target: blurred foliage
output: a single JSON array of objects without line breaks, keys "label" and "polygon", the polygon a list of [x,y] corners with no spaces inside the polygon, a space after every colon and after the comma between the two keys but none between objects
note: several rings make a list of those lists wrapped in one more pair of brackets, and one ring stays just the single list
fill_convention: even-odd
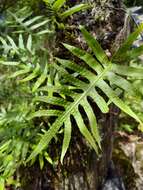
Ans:
[{"label": "blurred foliage", "polygon": [[[130,94],[131,93],[125,93],[124,96],[124,100],[132,109],[133,110],[137,113],[141,120],[143,121],[143,80],[137,79],[136,80],[129,78],[129,79],[132,83],[135,89],[134,93]],[[137,130],[137,126],[138,126],[136,122],[125,116],[125,114],[121,114],[121,117],[120,126],[119,130],[123,130],[129,133],[134,133],[135,130]],[[131,66],[141,68],[143,64],[143,61],[141,57],[139,58],[133,59],[130,63]],[[138,90],[138,94],[137,92]]]},{"label": "blurred foliage", "polygon": [[[48,109],[47,105],[36,103],[33,101],[33,97],[44,93],[37,91],[41,85],[52,84],[55,74],[54,70],[49,67],[53,62],[53,56],[58,51],[55,43],[56,37],[56,30],[62,26],[63,26],[64,19],[79,11],[84,10],[88,6],[83,4],[70,8],[68,6],[61,8],[65,2],[63,1],[55,4],[56,1],[50,4],[42,1],[24,1],[20,0],[12,3],[16,4],[13,8],[11,1],[1,1],[1,9],[0,24],[1,28],[0,35],[0,175],[0,189],[3,190],[5,183],[10,185],[19,186],[19,183],[16,183],[18,175],[15,176],[15,171],[19,169],[20,166],[30,166],[38,159],[41,170],[44,166],[44,162],[46,161],[53,165],[57,162],[56,152],[53,161],[49,155],[49,150],[45,149],[41,151],[36,160],[36,157],[27,164],[26,159],[41,139],[41,137],[51,125],[48,117],[44,117],[33,119],[29,119],[29,115],[35,111],[43,108]],[[41,11],[41,4],[46,10],[46,14]],[[57,141],[56,134],[53,140]],[[12,179],[12,175],[16,180],[16,181]],[[2,65],[3,61],[7,64]]]},{"label": "blurred foliage", "polygon": [[124,0],[124,2],[128,7],[135,6],[143,6],[143,1],[141,0]]}]

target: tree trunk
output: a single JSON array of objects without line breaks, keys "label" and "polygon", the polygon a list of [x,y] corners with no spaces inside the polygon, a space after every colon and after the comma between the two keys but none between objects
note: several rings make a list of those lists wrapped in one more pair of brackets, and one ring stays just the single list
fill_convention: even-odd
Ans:
[{"label": "tree trunk", "polygon": [[[47,164],[42,172],[36,165],[34,167],[26,169],[22,169],[21,173],[22,185],[22,190],[89,190],[102,190],[102,185],[106,177],[108,168],[109,162],[112,158],[113,139],[113,135],[114,129],[118,122],[118,116],[119,112],[117,108],[113,104],[110,108],[110,112],[106,116],[100,113],[100,112],[96,105],[93,105],[96,113],[101,132],[102,140],[102,151],[98,157],[92,149],[88,146],[84,139],[79,133],[75,127],[75,129],[72,135],[73,136],[70,148],[67,154],[63,165],[60,164],[60,162],[54,167]],[[70,25],[79,26],[79,24],[84,25],[95,37],[95,34],[102,46],[109,55],[113,53],[116,49],[113,47],[115,43],[117,44],[116,48],[123,42],[121,41],[116,41],[117,37],[122,29],[124,25],[124,14],[125,16],[124,8],[121,0],[89,0],[89,2],[93,4],[93,9],[74,15],[69,21]],[[77,30],[72,29],[76,37],[74,43],[71,39],[73,45],[78,44],[86,49],[86,45],[84,43],[82,38]],[[72,6],[76,1],[69,0]],[[70,40],[64,40],[69,43]]]}]

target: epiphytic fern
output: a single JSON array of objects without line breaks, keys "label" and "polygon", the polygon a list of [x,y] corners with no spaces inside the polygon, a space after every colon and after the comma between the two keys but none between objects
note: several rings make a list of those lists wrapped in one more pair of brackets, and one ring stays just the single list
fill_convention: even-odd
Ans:
[{"label": "epiphytic fern", "polygon": [[87,4],[84,4],[82,3],[74,6],[63,11],[64,10],[61,10],[64,5],[65,3],[66,5],[66,0],[43,0],[43,2],[45,2],[47,6],[47,8],[54,12],[55,12],[55,13],[59,18],[64,19],[74,14],[75,13],[88,8],[91,7]]},{"label": "epiphytic fern", "polygon": [[[40,91],[45,91],[49,94],[45,96],[39,96],[35,97],[34,101],[39,102],[44,102],[48,105],[57,105],[62,107],[62,109],[57,110],[57,107],[49,107],[49,109],[42,109],[35,112],[30,115],[29,120],[35,117],[48,116],[46,117],[56,116],[57,118],[50,128],[41,138],[39,143],[30,156],[28,160],[32,159],[46,147],[59,130],[61,126],[64,126],[64,137],[61,157],[61,161],[63,161],[64,156],[68,148],[70,141],[72,128],[72,124],[71,117],[75,119],[77,125],[80,131],[95,150],[98,154],[98,147],[100,147],[100,141],[101,141],[99,133],[95,115],[91,104],[90,103],[89,98],[91,98],[98,106],[102,113],[107,113],[109,109],[109,104],[112,102],[117,106],[123,111],[132,117],[142,125],[141,121],[135,113],[117,96],[116,91],[112,86],[113,84],[118,88],[131,92],[134,90],[130,82],[125,79],[124,76],[133,76],[138,77],[143,79],[143,68],[139,69],[132,67],[124,66],[119,66],[113,63],[109,60],[104,52],[96,40],[81,26],[81,30],[86,41],[89,46],[94,54],[93,56],[85,51],[76,47],[64,43],[65,48],[67,49],[74,55],[84,62],[88,66],[84,66],[81,64],[77,64],[72,60],[68,60],[56,58],[57,63],[53,64],[58,73],[59,78],[58,81],[59,81],[58,85],[53,86],[49,85],[41,88]],[[89,124],[87,127],[84,121],[83,115],[81,109],[85,112],[89,122]],[[106,95],[106,99],[100,94],[98,89],[102,90],[102,93]],[[122,70],[118,70],[118,67],[121,67]]]}]

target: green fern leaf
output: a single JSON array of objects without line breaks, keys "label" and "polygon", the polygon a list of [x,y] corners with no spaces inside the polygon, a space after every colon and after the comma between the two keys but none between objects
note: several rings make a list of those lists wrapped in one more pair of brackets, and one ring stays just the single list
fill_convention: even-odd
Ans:
[{"label": "green fern leaf", "polygon": [[[108,96],[111,101],[115,103],[118,107],[126,113],[128,114],[140,123],[142,123],[141,122],[137,115],[126,105],[125,105],[123,101],[117,97],[113,90],[110,88],[106,82],[102,80],[97,83],[101,83],[97,86],[100,87],[103,92]],[[99,62],[94,61],[94,58],[90,55],[84,51],[79,49],[79,48],[74,47],[66,44],[63,45],[71,52],[78,57],[83,60],[90,66],[99,74],[104,69],[97,63]],[[100,51],[98,59],[99,60],[103,63],[103,59],[104,61],[106,58],[101,50],[101,48],[99,44],[95,43],[95,45],[91,42],[91,45],[89,42],[91,41],[95,41],[95,38],[94,40],[93,39],[89,33],[86,30],[82,31],[86,33],[86,41],[88,42],[92,49],[95,53],[97,48],[97,52]],[[112,71],[114,66],[115,67],[116,67],[115,63],[112,67]],[[132,40],[129,40],[130,44],[131,43],[130,41]],[[118,84],[119,87],[121,85],[119,84]],[[125,86],[125,82],[124,80],[124,84]],[[128,82],[128,86],[129,88],[129,84]],[[107,62],[110,63],[111,65],[111,62]],[[90,40],[87,39],[89,38]],[[100,56],[101,54],[101,58]],[[118,77],[117,75],[116,77]],[[117,85],[117,83],[115,84]],[[121,70],[122,72],[122,69]],[[123,82],[123,79],[122,80]],[[126,84],[127,86],[127,83]]]},{"label": "green fern leaf", "polygon": [[47,152],[45,152],[44,155],[46,160],[52,165],[53,165],[53,162],[51,158]]},{"label": "green fern leaf", "polygon": [[24,22],[23,24],[27,27],[28,27],[34,23],[44,17],[42,16],[37,16],[33,18],[28,20],[29,21]]},{"label": "green fern leaf", "polygon": [[26,161],[24,160],[26,160],[26,156],[27,156],[30,143],[28,142],[24,142],[26,143],[23,143],[21,155],[22,160]]},{"label": "green fern leaf", "polygon": [[82,135],[83,133],[83,135],[88,141],[94,149],[98,155],[98,147],[95,142],[95,141],[92,136],[90,132],[88,130],[86,126],[83,121],[83,119],[81,113],[80,114],[78,109],[74,111],[76,111],[76,114],[74,114],[74,117],[77,123],[79,129],[81,133]]},{"label": "green fern leaf", "polygon": [[32,50],[32,36],[30,34],[28,37],[26,48],[31,52]]},{"label": "green fern leaf", "polygon": [[[42,32],[43,31],[48,30],[48,32],[50,32],[47,28],[47,24],[49,21],[50,20],[42,16],[36,16],[31,19],[31,16],[32,12],[28,12],[24,17],[22,13],[21,14],[17,12],[18,13],[14,13],[16,14],[10,12],[9,10],[8,12],[15,20],[15,24],[10,27],[12,27],[17,28],[16,33],[22,33],[27,32],[29,34],[33,35],[37,35],[38,32]],[[41,29],[42,27],[42,31]],[[13,24],[13,21],[12,22]]]},{"label": "green fern leaf", "polygon": [[10,78],[14,78],[19,76],[25,74],[29,73],[31,69],[28,67],[28,68],[21,70],[19,70],[13,73],[10,77]]},{"label": "green fern leaf", "polygon": [[[121,100],[107,83],[103,79],[109,80],[113,84],[117,86],[121,87],[120,82],[123,82],[123,89],[127,88],[132,91],[130,84],[123,78],[113,73],[114,70],[109,60],[108,63],[104,69],[100,63],[95,60],[91,55],[80,49],[70,45],[64,44],[64,45],[69,51],[82,60],[86,62],[95,72],[94,73],[82,66],[77,64],[72,61],[55,58],[62,65],[54,64],[55,69],[58,71],[61,83],[62,83],[62,87],[53,87],[53,92],[66,94],[74,100],[71,102],[62,98],[61,99],[68,102],[63,104],[63,102],[58,100],[57,97],[38,97],[37,100],[43,101],[49,104],[58,105],[63,105],[64,109],[50,128],[42,137],[39,143],[32,153],[28,159],[28,161],[33,158],[38,154],[49,144],[51,140],[56,134],[62,125],[64,124],[64,127],[69,127],[65,125],[68,117],[69,121],[71,114],[74,118],[80,131],[93,148],[98,154],[98,147],[101,147],[100,143],[101,139],[99,134],[97,125],[96,118],[88,101],[86,97],[91,97],[96,103],[102,111],[107,112],[108,110],[108,106],[104,99],[96,92],[96,87],[103,91],[109,99],[112,102],[116,105],[123,111],[128,114],[135,119],[140,123],[141,122],[137,115]],[[90,40],[86,39],[94,52],[99,51],[98,60],[103,64],[106,58],[99,44],[90,42],[91,38]],[[63,161],[64,156],[68,148],[70,141],[67,141],[67,136],[70,136],[70,131],[64,138],[61,159]],[[79,109],[79,105],[83,108],[89,119],[90,131],[85,124]],[[71,93],[75,89],[80,89],[83,91],[75,95]],[[79,76],[85,77],[89,81],[80,80]],[[66,68],[71,69],[74,73],[70,75]],[[87,38],[91,35],[85,30],[86,34],[86,38]],[[45,87],[41,89],[47,91],[51,90]],[[70,91],[68,84],[74,87]],[[35,114],[33,116],[37,116],[35,111]],[[120,81],[116,82],[116,79]],[[63,88],[64,84],[66,88]],[[42,114],[39,115],[42,116]]]},{"label": "green fern leaf", "polygon": [[34,25],[30,27],[30,31],[31,29],[32,31],[39,28],[39,27],[43,26],[49,22],[49,20],[45,20],[41,22]]},{"label": "green fern leaf", "polygon": [[105,81],[101,81],[99,82],[98,82],[97,86],[106,94],[113,103],[123,111],[132,117],[137,121],[140,123],[142,123],[136,114],[124,103],[121,99],[117,97],[116,93],[111,89]]},{"label": "green fern leaf", "polygon": [[20,34],[19,37],[19,48],[23,50],[25,49],[24,44],[23,36]]},{"label": "green fern leaf", "polygon": [[[79,74],[90,80],[92,80],[92,76],[94,76],[94,74],[89,71],[85,68],[80,66],[80,65],[74,63],[74,62],[67,60],[56,58],[57,61],[62,64],[63,67],[68,68],[75,71],[76,72],[77,70]],[[103,113],[108,113],[109,109],[104,99],[99,95],[95,89],[94,88],[92,92],[89,93],[93,95],[92,96],[99,108]],[[89,59],[90,58],[87,56],[88,57],[88,60],[90,60],[91,63],[92,61],[92,59]],[[66,47],[70,48],[68,47],[72,48],[72,46],[67,46],[66,44]],[[86,57],[86,54],[84,54],[85,55]],[[93,59],[94,61],[94,58]]]},{"label": "green fern leaf", "polygon": [[[83,107],[88,117],[91,128],[91,131],[94,138],[100,148],[101,148],[101,137],[100,137],[97,124],[96,117],[89,103],[85,97],[81,104]],[[98,152],[98,149],[95,151]]]},{"label": "green fern leaf", "polygon": [[90,35],[88,31],[82,26],[80,26],[80,29],[87,43],[92,50],[97,59],[104,65],[104,64],[109,62],[108,58],[104,51],[98,42],[94,37]]},{"label": "green fern leaf", "polygon": [[[97,75],[93,75],[93,77],[89,84],[82,82],[81,86],[80,84],[78,78],[76,81],[76,85],[74,81],[74,83],[78,88],[80,87],[83,91],[83,93],[80,93],[75,96],[72,96],[74,102],[70,102],[70,104],[63,104],[63,105],[65,109],[62,113],[57,119],[47,132],[45,133],[37,146],[30,156],[28,160],[32,159],[46,147],[54,136],[55,136],[59,129],[71,115],[74,117],[81,132],[86,138],[91,145],[95,150],[98,154],[98,149],[96,144],[96,140],[100,145],[100,138],[95,140],[96,139],[93,139],[98,137],[98,133],[92,128],[92,130],[91,130],[94,136],[94,138],[88,130],[83,121],[83,119],[80,113],[77,112],[79,112],[78,108],[80,104],[84,107],[83,101],[95,87],[96,83],[103,78],[103,77],[107,72],[110,68],[110,64],[106,69],[103,70],[103,72],[96,76]],[[74,77],[70,78],[71,75],[67,74],[64,68],[60,67],[61,68],[63,73],[66,81],[68,81],[72,83],[74,79]],[[96,123],[93,125],[91,127],[96,127]],[[59,69],[61,75],[61,69],[60,70]],[[67,127],[69,126],[64,126]]]},{"label": "green fern leaf", "polygon": [[15,50],[15,52],[19,53],[18,50],[18,48],[13,39],[9,36],[7,36],[8,42],[9,40],[11,47],[12,45],[13,50]]},{"label": "green fern leaf", "polygon": [[40,36],[41,35],[53,33],[54,32],[48,29],[45,30],[43,30],[41,31],[36,33],[37,36]]},{"label": "green fern leaf", "polygon": [[65,122],[64,135],[64,136],[62,148],[61,156],[60,160],[62,164],[63,162],[63,160],[67,151],[68,150],[71,138],[71,136],[72,129],[71,122],[69,116]]},{"label": "green fern leaf", "polygon": [[26,82],[31,80],[37,77],[39,73],[40,69],[40,66],[37,62],[37,65],[31,74],[26,77],[25,78],[20,80],[20,82]]},{"label": "green fern leaf", "polygon": [[77,5],[69,9],[61,14],[60,17],[64,19],[72,15],[77,12],[82,11],[80,10],[84,10],[90,7],[88,6],[90,5],[84,4],[80,4],[78,5]]},{"label": "green fern leaf", "polygon": [[66,1],[67,0],[56,0],[53,5],[52,8],[57,11],[63,6]]},{"label": "green fern leaf", "polygon": [[46,64],[44,71],[41,75],[37,80],[32,89],[32,92],[35,92],[46,79],[47,78],[47,74],[48,70],[47,71],[47,66]]},{"label": "green fern leaf", "polygon": [[5,181],[3,177],[0,177],[0,190],[5,190]]},{"label": "green fern leaf", "polygon": [[19,62],[11,61],[12,62],[8,61],[0,61],[0,64],[11,66],[16,66],[20,64]]},{"label": "green fern leaf", "polygon": [[39,162],[41,171],[42,170],[44,166],[44,160],[42,155],[40,153],[39,158]]},{"label": "green fern leaf", "polygon": [[51,116],[60,116],[62,113],[62,111],[54,110],[40,110],[35,112],[30,114],[27,118],[29,120],[30,120],[35,117],[39,117],[46,116],[50,117]]}]

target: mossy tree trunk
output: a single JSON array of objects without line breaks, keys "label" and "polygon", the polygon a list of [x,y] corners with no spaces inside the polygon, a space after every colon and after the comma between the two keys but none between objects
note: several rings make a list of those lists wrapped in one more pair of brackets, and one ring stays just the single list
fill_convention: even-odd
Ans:
[{"label": "mossy tree trunk", "polygon": [[[94,104],[95,113],[96,113],[102,139],[102,151],[98,157],[92,149],[88,146],[84,139],[78,132],[76,126],[72,134],[73,137],[70,146],[70,148],[67,154],[63,165],[60,164],[60,162],[54,167],[47,164],[42,171],[35,165],[34,167],[26,169],[22,169],[21,173],[22,185],[23,190],[86,190],[95,190],[102,189],[102,184],[106,176],[109,162],[112,156],[113,138],[113,132],[118,122],[119,111],[113,104],[110,108],[110,112],[104,116]],[[78,30],[73,28],[77,28],[76,26],[85,25],[88,30],[94,35],[96,35],[98,40],[101,44],[105,51],[110,55],[116,50],[113,47],[115,43],[120,45],[120,41],[116,41],[117,37],[120,33],[124,25],[124,8],[121,0],[89,0],[93,5],[93,9],[85,12],[79,13],[75,15],[69,20],[69,24],[74,26],[69,32],[73,32],[75,36],[75,40],[69,39],[65,37],[64,33],[65,42],[84,47],[86,50],[86,46]],[[80,1],[74,1],[70,0],[70,4],[80,3]],[[59,34],[59,41],[63,36]]]}]

